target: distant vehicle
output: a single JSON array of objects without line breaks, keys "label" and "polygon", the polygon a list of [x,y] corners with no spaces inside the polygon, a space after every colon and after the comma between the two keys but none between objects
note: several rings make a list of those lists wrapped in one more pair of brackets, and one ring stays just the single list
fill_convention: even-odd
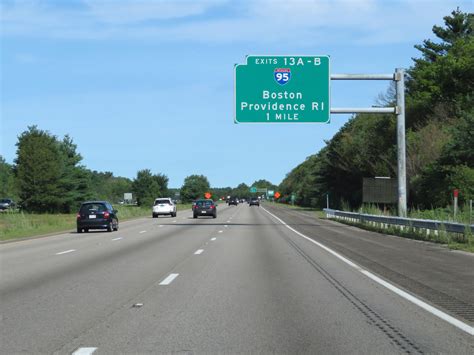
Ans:
[{"label": "distant vehicle", "polygon": [[8,198],[3,198],[5,199],[0,199],[0,210],[3,210],[14,209],[16,205],[14,201],[12,199]]},{"label": "distant vehicle", "polygon": [[228,205],[231,206],[229,205],[233,205],[237,206],[238,204],[239,203],[237,198],[233,197],[231,197],[228,201]]},{"label": "distant vehicle", "polygon": [[119,227],[119,221],[117,216],[117,212],[108,201],[87,201],[82,204],[78,213],[77,214],[77,233],[87,232],[91,229],[106,229],[108,232],[117,231]]},{"label": "distant vehicle", "polygon": [[201,199],[194,202],[196,203],[193,206],[193,218],[198,218],[198,216],[207,216],[209,215],[215,218],[217,217],[217,213],[216,206],[213,200],[209,199]]},{"label": "distant vehicle", "polygon": [[260,200],[256,197],[252,197],[249,201],[249,206],[256,205],[256,206],[260,206]]},{"label": "distant vehicle", "polygon": [[175,202],[170,198],[159,198],[155,199],[154,204],[152,211],[152,217],[157,219],[159,215],[168,215],[172,217],[176,217],[177,215],[177,208]]}]

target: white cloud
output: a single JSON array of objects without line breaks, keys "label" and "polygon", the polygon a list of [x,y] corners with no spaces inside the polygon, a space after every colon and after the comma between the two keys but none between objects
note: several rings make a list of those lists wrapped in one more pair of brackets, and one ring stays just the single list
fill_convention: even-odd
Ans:
[{"label": "white cloud", "polygon": [[45,1],[13,1],[0,7],[3,25],[2,36],[28,36],[32,37],[100,40],[127,38],[160,41],[182,41],[227,43],[232,42],[269,43],[288,40],[304,43],[309,45],[327,43],[341,44],[349,42],[363,44],[398,43],[426,37],[434,23],[441,24],[442,18],[459,5],[463,11],[472,11],[472,2],[464,0],[424,1],[395,0],[389,1],[373,0],[253,0],[232,2],[221,0],[193,1],[142,0],[138,1],[116,0],[84,0],[82,6],[71,8],[63,6],[59,8]]},{"label": "white cloud", "polygon": [[212,7],[223,3],[223,0],[209,0],[203,1],[181,0],[172,1],[162,0],[141,0],[137,1],[117,0],[104,0],[100,1],[94,0],[85,0],[91,15],[99,20],[107,23],[120,24],[134,23],[152,20],[157,20],[183,18],[202,14]]}]

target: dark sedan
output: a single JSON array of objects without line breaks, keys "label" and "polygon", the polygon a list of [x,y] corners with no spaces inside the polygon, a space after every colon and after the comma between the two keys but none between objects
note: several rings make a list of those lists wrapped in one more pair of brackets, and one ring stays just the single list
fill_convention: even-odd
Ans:
[{"label": "dark sedan", "polygon": [[77,215],[77,232],[82,234],[82,231],[88,232],[91,229],[105,229],[109,232],[118,231],[119,223],[117,215],[117,209],[116,211],[108,201],[87,201],[82,204]]},{"label": "dark sedan", "polygon": [[15,204],[13,200],[8,198],[4,198],[6,199],[0,199],[0,210],[4,210],[13,209],[15,208]]},{"label": "dark sedan", "polygon": [[215,219],[217,217],[217,213],[216,206],[213,200],[207,199],[196,200],[193,206],[193,218],[198,218],[198,216],[211,216]]},{"label": "dark sedan", "polygon": [[249,206],[255,205],[256,206],[260,206],[260,200],[256,197],[252,197],[249,202]]}]

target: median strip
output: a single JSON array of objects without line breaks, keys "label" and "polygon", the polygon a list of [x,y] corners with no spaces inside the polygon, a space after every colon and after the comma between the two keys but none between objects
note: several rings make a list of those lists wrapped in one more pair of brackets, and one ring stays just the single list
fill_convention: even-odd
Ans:
[{"label": "median strip", "polygon": [[72,250],[68,250],[56,253],[56,255],[61,255],[73,252],[76,250],[74,249],[70,249]]},{"label": "median strip", "polygon": [[159,285],[168,285],[172,283],[177,276],[179,276],[179,274],[177,273],[172,273],[162,281]]}]

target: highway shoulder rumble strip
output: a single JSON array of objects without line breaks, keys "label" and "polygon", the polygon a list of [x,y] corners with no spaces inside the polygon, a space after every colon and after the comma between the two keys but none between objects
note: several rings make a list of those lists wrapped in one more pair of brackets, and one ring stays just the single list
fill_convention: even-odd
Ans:
[{"label": "highway shoulder rumble strip", "polygon": [[384,280],[367,270],[356,264],[340,254],[326,246],[310,238],[296,230],[290,226],[280,218],[262,207],[261,208],[266,212],[277,220],[294,233],[303,238],[325,250],[345,263],[384,287],[435,316],[445,321],[471,335],[474,335],[474,327],[471,326],[451,316],[408,293],[388,282]]}]

